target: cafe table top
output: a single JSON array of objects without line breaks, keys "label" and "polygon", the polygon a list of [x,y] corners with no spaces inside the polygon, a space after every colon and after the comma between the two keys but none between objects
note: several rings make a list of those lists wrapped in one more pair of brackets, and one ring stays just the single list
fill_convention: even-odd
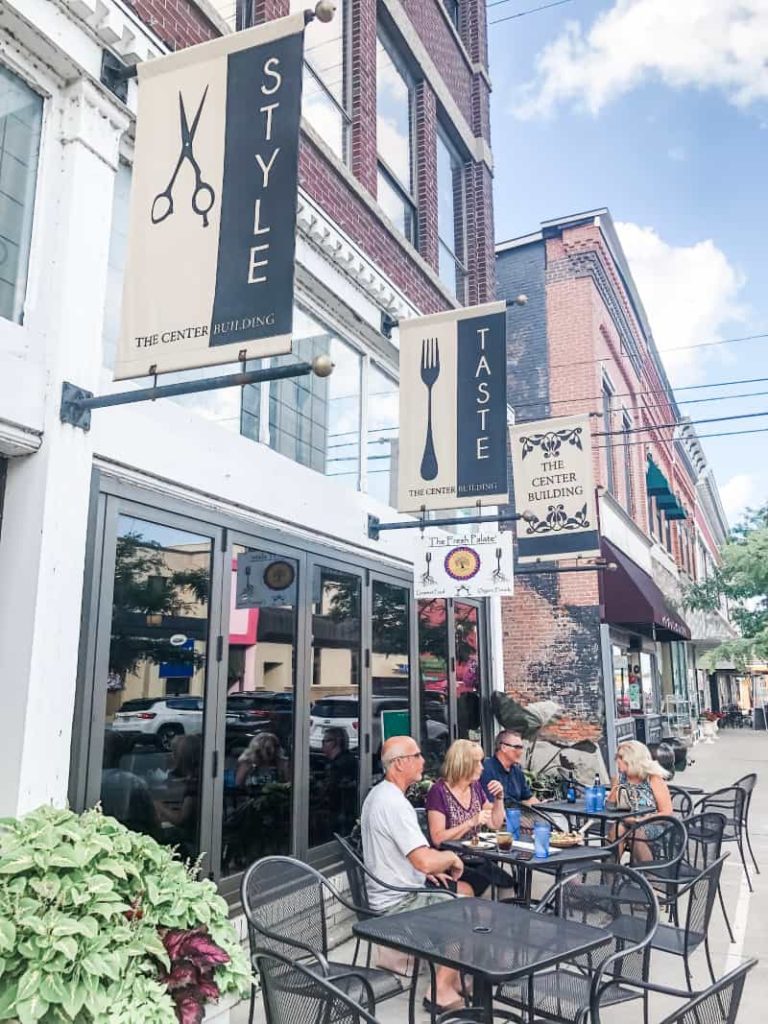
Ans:
[{"label": "cafe table top", "polygon": [[551,848],[549,856],[542,858],[533,857],[524,859],[520,858],[521,848],[513,847],[509,850],[500,850],[495,844],[491,847],[471,847],[462,842],[449,841],[442,844],[443,848],[448,849],[462,856],[479,857],[496,862],[501,862],[531,870],[560,871],[577,863],[603,859],[612,855],[613,851],[599,846],[589,846],[585,845],[563,848]]},{"label": "cafe table top", "polygon": [[585,799],[578,799],[574,802],[562,801],[548,801],[535,805],[547,813],[556,813],[575,817],[609,821],[614,820],[620,820],[628,816],[637,814],[637,810],[605,807],[602,811],[587,811]]},{"label": "cafe table top", "polygon": [[393,948],[415,957],[458,969],[494,985],[521,977],[590,951],[610,940],[610,933],[603,929],[509,904],[474,898],[459,898],[441,901],[425,908],[388,915],[356,923],[352,928],[355,934],[367,941]]}]

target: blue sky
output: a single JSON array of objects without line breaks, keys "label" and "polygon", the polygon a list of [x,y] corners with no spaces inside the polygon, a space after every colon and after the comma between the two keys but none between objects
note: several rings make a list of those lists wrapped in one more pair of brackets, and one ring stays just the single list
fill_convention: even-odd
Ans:
[{"label": "blue sky", "polygon": [[[607,205],[617,225],[657,341],[680,400],[768,390],[767,382],[708,390],[681,390],[686,385],[768,376],[768,339],[691,349],[683,346],[768,332],[767,248],[768,198],[768,0],[572,0],[564,5],[489,27],[494,155],[496,236],[499,241],[535,230],[543,220]],[[744,507],[768,502],[768,433],[724,438],[702,438],[732,523]],[[680,405],[694,419],[768,411],[768,395]],[[489,0],[488,23],[538,5],[546,0]],[[768,427],[768,417],[696,427],[700,434]]]}]

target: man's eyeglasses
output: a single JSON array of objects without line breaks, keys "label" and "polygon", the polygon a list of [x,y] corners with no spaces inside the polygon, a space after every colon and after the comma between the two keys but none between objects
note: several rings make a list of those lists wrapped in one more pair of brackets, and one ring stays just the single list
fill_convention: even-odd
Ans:
[{"label": "man's eyeglasses", "polygon": [[520,750],[524,749],[524,744],[513,744],[505,742],[501,742],[500,746],[507,747],[511,749]]},{"label": "man's eyeglasses", "polygon": [[399,755],[391,759],[393,760],[397,760],[413,758],[424,758],[423,752],[419,751],[418,752],[405,755]]}]

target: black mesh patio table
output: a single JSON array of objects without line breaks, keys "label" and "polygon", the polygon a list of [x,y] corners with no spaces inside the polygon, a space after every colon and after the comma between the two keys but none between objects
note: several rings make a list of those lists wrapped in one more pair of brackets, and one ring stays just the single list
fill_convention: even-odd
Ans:
[{"label": "black mesh patio table", "polygon": [[636,810],[605,807],[602,811],[587,811],[585,799],[579,799],[574,802],[562,801],[548,801],[540,803],[541,809],[549,813],[557,813],[569,817],[607,821],[619,821],[638,812]]},{"label": "black mesh patio table", "polygon": [[458,853],[463,859],[481,858],[490,861],[514,866],[521,872],[524,880],[522,899],[528,904],[531,897],[531,873],[535,870],[543,871],[554,876],[555,881],[559,880],[564,872],[573,869],[578,865],[586,862],[602,860],[613,855],[613,851],[597,846],[590,847],[585,845],[562,848],[551,848],[549,856],[544,858],[528,857],[524,851],[513,846],[510,850],[502,851],[495,846],[489,847],[471,847],[462,842],[449,842],[442,843],[442,848]]},{"label": "black mesh patio table", "polygon": [[460,898],[438,902],[426,908],[388,915],[355,924],[352,931],[364,940],[395,949],[423,960],[457,969],[473,976],[473,1005],[483,1008],[485,1020],[492,1024],[492,990],[501,983],[517,979],[589,951],[610,940],[610,934],[602,929],[508,904],[472,898]]}]

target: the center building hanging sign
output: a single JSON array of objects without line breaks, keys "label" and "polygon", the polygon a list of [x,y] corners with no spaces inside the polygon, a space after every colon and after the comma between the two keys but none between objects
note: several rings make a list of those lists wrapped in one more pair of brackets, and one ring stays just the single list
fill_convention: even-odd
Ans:
[{"label": "the center building hanging sign", "polygon": [[469,507],[480,501],[486,505],[508,502],[505,302],[496,302],[400,321],[400,405],[398,507],[401,512]]},{"label": "the center building hanging sign", "polygon": [[300,109],[305,19],[300,13],[144,63],[139,66],[139,97],[128,250],[116,380],[289,352],[291,348]]},{"label": "the center building hanging sign", "polygon": [[517,524],[518,545],[517,560],[521,563],[596,555],[600,553],[592,459],[591,434],[588,415],[519,424],[511,429],[511,439],[515,503],[516,511],[530,515]]}]

